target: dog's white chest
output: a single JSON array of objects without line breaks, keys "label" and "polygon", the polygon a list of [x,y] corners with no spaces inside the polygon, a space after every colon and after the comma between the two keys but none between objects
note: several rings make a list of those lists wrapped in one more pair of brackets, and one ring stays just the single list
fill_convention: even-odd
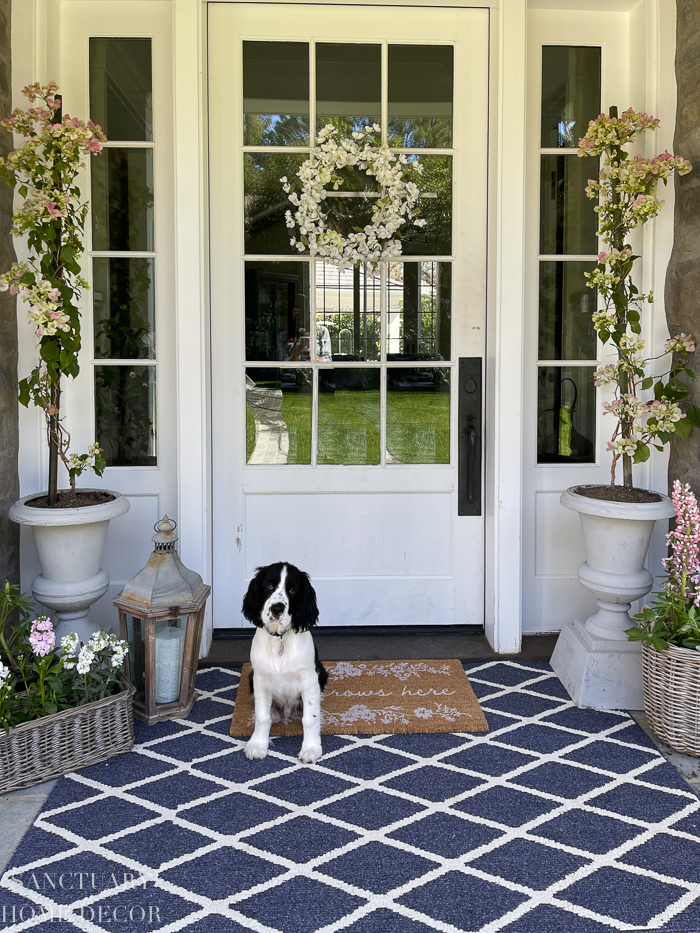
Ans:
[{"label": "dog's white chest", "polygon": [[251,649],[251,660],[256,680],[264,680],[275,701],[285,704],[293,703],[300,697],[305,680],[314,669],[313,641],[310,633],[289,633],[282,639],[271,636],[262,629],[256,632]]}]

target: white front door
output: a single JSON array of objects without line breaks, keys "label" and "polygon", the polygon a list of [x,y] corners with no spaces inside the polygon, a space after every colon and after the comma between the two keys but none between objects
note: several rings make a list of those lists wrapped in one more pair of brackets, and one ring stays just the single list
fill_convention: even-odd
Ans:
[{"label": "white front door", "polygon": [[[473,411],[485,341],[489,18],[485,9],[219,3],[209,7],[209,76],[212,424],[213,448],[214,619],[217,627],[239,627],[241,598],[256,566],[286,559],[309,572],[318,593],[322,625],[411,625],[484,624],[484,532],[481,512],[480,411]],[[422,166],[420,208],[428,224],[407,234],[400,263],[344,271],[295,251],[283,217],[288,204],[279,178],[292,177],[313,146],[316,132],[331,121],[346,134],[368,124],[380,124],[382,141]],[[371,211],[364,172],[347,177],[343,191],[355,195],[329,199],[329,224],[342,231],[366,223]]]}]

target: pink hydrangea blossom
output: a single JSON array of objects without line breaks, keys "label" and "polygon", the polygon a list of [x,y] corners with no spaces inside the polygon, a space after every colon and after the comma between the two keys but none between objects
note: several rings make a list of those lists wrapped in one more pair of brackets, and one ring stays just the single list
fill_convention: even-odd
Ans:
[{"label": "pink hydrangea blossom", "polygon": [[34,653],[38,656],[44,657],[53,650],[55,645],[55,635],[52,623],[47,617],[39,617],[31,623],[31,630],[28,639]]}]

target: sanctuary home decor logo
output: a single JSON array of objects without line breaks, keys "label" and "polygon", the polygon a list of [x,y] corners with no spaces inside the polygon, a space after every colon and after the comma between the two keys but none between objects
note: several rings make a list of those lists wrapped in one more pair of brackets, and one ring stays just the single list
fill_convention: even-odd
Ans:
[{"label": "sanctuary home decor logo", "polygon": [[[4,876],[2,880],[10,889],[19,882],[24,889],[33,892],[39,901],[45,898],[45,905],[16,899],[6,890],[0,904],[0,928],[31,921],[74,923],[79,920],[100,924],[127,925],[130,930],[158,928],[166,921],[160,904],[148,902],[149,878],[130,871],[101,872],[76,870],[66,871],[33,870],[13,877]],[[94,903],[95,898],[103,898],[107,894],[107,900]],[[56,902],[62,900],[70,901],[65,904]]]},{"label": "sanctuary home decor logo", "polygon": [[[411,660],[407,661],[326,662],[328,681],[322,704],[322,732],[326,734],[375,734],[398,733],[488,732],[488,726],[461,663],[456,660]],[[244,665],[230,732],[233,737],[251,735],[254,727],[254,709],[249,687],[250,664]],[[272,724],[271,735],[296,735],[302,733],[301,710],[296,708],[287,719]]]}]

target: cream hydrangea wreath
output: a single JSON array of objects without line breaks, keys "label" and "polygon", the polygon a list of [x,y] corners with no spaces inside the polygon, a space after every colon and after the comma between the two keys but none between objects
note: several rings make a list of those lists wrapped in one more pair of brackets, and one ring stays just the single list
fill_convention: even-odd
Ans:
[{"label": "cream hydrangea wreath", "polygon": [[[376,146],[373,134],[381,131],[377,124],[352,133],[352,138],[340,138],[336,127],[328,123],[318,134],[316,148],[296,173],[299,183],[290,180],[285,176],[280,179],[295,211],[287,210],[285,216],[288,229],[298,228],[298,234],[289,240],[297,250],[328,261],[343,270],[364,262],[373,264],[394,259],[402,254],[401,229],[408,222],[420,228],[426,223],[416,206],[420,193],[416,184],[404,178],[403,167],[409,165],[405,155],[395,156],[387,146]],[[377,197],[373,206],[371,223],[345,237],[341,233],[326,226],[327,214],[321,209],[327,196],[325,186],[331,184],[336,191],[343,185],[343,178],[337,173],[345,167],[355,167],[376,179]],[[422,165],[411,166],[418,173],[422,173]]]}]

